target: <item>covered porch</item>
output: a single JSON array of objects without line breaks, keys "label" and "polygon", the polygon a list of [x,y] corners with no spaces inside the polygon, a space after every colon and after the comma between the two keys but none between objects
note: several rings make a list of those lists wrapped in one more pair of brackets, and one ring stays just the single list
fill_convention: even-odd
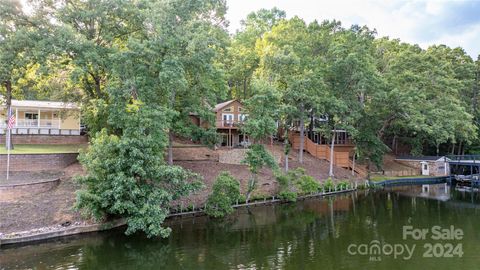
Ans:
[{"label": "covered porch", "polygon": [[[58,109],[42,108],[17,108],[13,107],[12,109],[15,117],[15,124],[12,130],[12,134],[27,134],[50,135],[80,135],[80,130],[74,123],[70,123],[70,117],[61,117],[62,112]],[[0,134],[5,134],[7,125],[6,120],[6,116],[0,116]]]}]

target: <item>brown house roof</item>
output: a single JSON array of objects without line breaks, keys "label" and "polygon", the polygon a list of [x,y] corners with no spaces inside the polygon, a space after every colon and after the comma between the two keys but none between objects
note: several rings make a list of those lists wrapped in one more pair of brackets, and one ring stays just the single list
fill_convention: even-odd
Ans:
[{"label": "brown house roof", "polygon": [[234,99],[232,100],[226,101],[222,103],[220,103],[216,105],[215,106],[213,110],[215,112],[217,112],[227,106],[236,101],[238,100]]}]

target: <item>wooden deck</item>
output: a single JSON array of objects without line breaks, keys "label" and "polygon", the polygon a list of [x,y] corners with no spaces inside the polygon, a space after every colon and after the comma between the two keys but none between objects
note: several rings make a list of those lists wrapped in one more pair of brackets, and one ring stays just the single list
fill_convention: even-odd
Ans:
[{"label": "wooden deck", "polygon": [[[353,162],[350,158],[350,154],[353,153],[355,145],[351,144],[336,144],[334,148],[333,159],[333,164],[336,166],[349,169],[354,169],[358,174],[365,175],[367,174],[366,170],[357,165],[354,166]],[[305,135],[304,144],[304,150],[311,154],[313,156],[319,159],[330,161],[330,145],[324,144],[317,144],[312,141]],[[292,145],[292,149],[298,150],[300,147],[300,136],[298,133],[289,134],[289,140]]]}]

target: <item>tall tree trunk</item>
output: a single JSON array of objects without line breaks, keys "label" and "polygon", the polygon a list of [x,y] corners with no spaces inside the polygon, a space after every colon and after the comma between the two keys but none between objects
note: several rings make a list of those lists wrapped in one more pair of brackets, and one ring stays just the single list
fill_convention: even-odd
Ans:
[{"label": "tall tree trunk", "polygon": [[247,204],[250,200],[251,194],[255,189],[256,185],[256,174],[252,174],[250,179],[249,180],[247,188],[246,201]]},{"label": "tall tree trunk", "polygon": [[243,81],[243,96],[245,101],[247,98],[247,92],[246,94],[247,90],[247,78],[245,77]]},{"label": "tall tree trunk", "polygon": [[101,89],[101,81],[99,77],[95,77],[95,91],[98,98],[100,98],[102,96]]},{"label": "tall tree trunk", "polygon": [[439,154],[439,145],[437,142],[436,147],[436,155],[438,158]]},{"label": "tall tree trunk", "polygon": [[89,73],[94,81],[94,88],[95,96],[96,98],[100,98],[102,96],[101,89],[101,77],[96,74],[92,72],[89,72]]},{"label": "tall tree trunk", "polygon": [[313,111],[310,115],[309,131],[309,133],[308,137],[313,141],[313,134],[314,122]]},{"label": "tall tree trunk", "polygon": [[329,177],[333,178],[334,176],[333,170],[334,154],[334,147],[336,135],[335,128],[334,126],[332,138],[331,140],[330,155],[329,173]]},{"label": "tall tree trunk", "polygon": [[169,135],[168,133],[169,138],[168,155],[168,163],[169,165],[173,165],[173,136],[172,131],[169,131]]},{"label": "tall tree trunk", "polygon": [[302,103],[300,106],[300,138],[299,157],[299,163],[303,164],[303,159],[304,143],[304,139],[305,131],[303,115],[304,111],[304,106]]},{"label": "tall tree trunk", "polygon": [[229,98],[233,98],[232,93],[232,91],[233,85],[231,80],[228,80],[228,90],[229,88],[228,92]]},{"label": "tall tree trunk", "polygon": [[356,151],[355,151],[353,156],[352,167],[352,176],[355,176],[355,167],[356,155]]},{"label": "tall tree trunk", "polygon": [[451,154],[454,155],[455,151],[455,145],[457,144],[453,143],[452,142],[452,147]]},{"label": "tall tree trunk", "polygon": [[[5,80],[4,83],[6,90],[6,100],[7,116],[6,123],[4,124],[8,125],[8,120],[10,119],[11,113],[11,109],[12,89],[12,85],[10,80]],[[10,148],[11,150],[14,149],[13,141],[11,132],[6,131],[6,137],[5,146],[7,150],[9,147],[8,142],[10,142]]]},{"label": "tall tree trunk", "polygon": [[461,155],[461,151],[463,146],[463,142],[461,141],[460,140],[459,145],[457,155]]},{"label": "tall tree trunk", "polygon": [[289,168],[289,163],[288,165],[289,160],[288,162],[289,155],[287,154],[285,154],[285,172],[288,172]]},{"label": "tall tree trunk", "polygon": [[392,140],[392,143],[391,148],[394,153],[397,154],[395,146],[396,144],[396,137],[397,137],[395,133],[394,136]]},{"label": "tall tree trunk", "polygon": [[[173,132],[172,127],[170,127],[168,136],[169,136],[168,156],[168,163],[169,165],[173,165]],[[170,99],[170,107],[173,111],[175,104],[176,90],[174,89],[172,92]],[[172,123],[171,124],[172,126]]]}]

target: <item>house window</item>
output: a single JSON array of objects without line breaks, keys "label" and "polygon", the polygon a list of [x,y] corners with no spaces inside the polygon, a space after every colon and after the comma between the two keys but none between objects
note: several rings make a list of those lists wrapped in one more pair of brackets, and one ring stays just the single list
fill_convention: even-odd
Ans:
[{"label": "house window", "polygon": [[34,120],[38,119],[38,113],[25,112],[25,119]]},{"label": "house window", "polygon": [[248,115],[246,114],[239,114],[238,116],[238,120],[239,122],[243,122],[247,119]]},{"label": "house window", "polygon": [[233,111],[232,107],[229,107],[222,110],[225,112],[232,112]]},{"label": "house window", "polygon": [[242,107],[238,107],[238,111],[241,112],[243,111],[243,108]]},{"label": "house window", "polygon": [[228,126],[233,126],[234,119],[234,115],[232,114],[222,114],[223,126],[230,127]]}]

